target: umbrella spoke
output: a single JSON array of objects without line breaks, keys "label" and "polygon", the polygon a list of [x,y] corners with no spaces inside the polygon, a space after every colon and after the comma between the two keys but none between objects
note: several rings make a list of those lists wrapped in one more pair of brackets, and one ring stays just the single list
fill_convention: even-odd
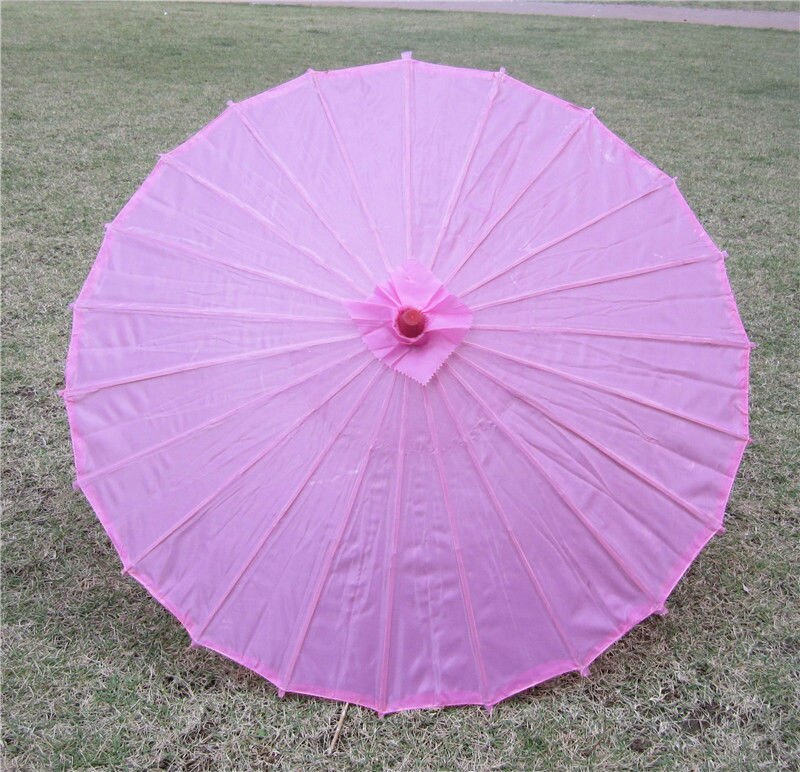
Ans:
[{"label": "umbrella spoke", "polygon": [[[731,437],[747,442],[747,437],[729,429],[665,406],[659,403],[646,399],[626,390],[619,389],[554,368],[535,361],[515,356],[499,350],[481,345],[470,341],[464,341],[465,345],[512,362],[534,369],[551,374],[562,379],[633,402]],[[469,362],[460,352],[456,352],[458,356]]]},{"label": "umbrella spoke", "polygon": [[276,152],[271,148],[250,121],[241,105],[231,102],[230,106],[233,113],[241,121],[253,138],[261,151],[274,165],[278,167],[319,221],[347,254],[355,261],[372,284],[376,284],[378,280],[372,273],[362,259],[349,248],[338,233],[324,216],[305,188],[299,181]]},{"label": "umbrella spoke", "polygon": [[470,247],[463,257],[451,271],[443,282],[446,286],[451,282],[473,255],[488,238],[495,229],[508,215],[522,198],[540,178],[544,173],[564,151],[570,143],[589,122],[594,115],[593,111],[586,111],[582,116],[568,127],[564,137],[551,154],[512,200],[505,210],[500,213],[482,233],[474,245]]},{"label": "umbrella spoke", "polygon": [[505,70],[503,69],[493,76],[492,83],[487,96],[487,102],[477,123],[474,131],[470,146],[458,177],[451,193],[446,211],[437,235],[428,267],[432,270],[439,253],[442,241],[447,232],[456,204],[461,194],[466,177],[473,160],[478,145],[482,137],[492,108],[495,102],[501,83],[505,76]]},{"label": "umbrella spoke", "polygon": [[753,344],[746,340],[701,337],[656,333],[569,327],[528,325],[522,326],[499,324],[487,324],[473,323],[470,329],[487,331],[556,334],[561,335],[592,336],[664,342],[703,346],[712,346],[747,349],[752,348]]},{"label": "umbrella spoke", "polygon": [[410,52],[403,54],[401,62],[403,81],[403,159],[402,164],[405,218],[405,231],[406,261],[414,258],[412,235],[413,210],[412,205],[411,134],[413,111],[413,102],[412,91],[414,84],[413,59]]},{"label": "umbrella spoke", "polygon": [[427,390],[423,390],[423,396],[429,432],[431,438],[433,454],[435,459],[446,512],[448,517],[453,550],[456,560],[459,577],[459,585],[470,637],[470,643],[475,663],[476,673],[479,679],[481,696],[485,704],[488,698],[488,685],[487,672],[478,634],[475,615],[464,564],[462,549],[458,537],[455,517],[451,505],[449,488],[441,457],[441,450]]},{"label": "umbrella spoke", "polygon": [[[576,227],[545,243],[535,248],[510,264],[483,279],[466,290],[460,295],[466,295],[507,274],[515,268],[550,248],[569,239],[609,217],[627,208],[674,183],[674,179],[669,177],[658,184],[625,200],[621,203],[585,221]],[[518,297],[504,299],[485,304],[481,308],[499,305],[528,297],[527,293]]]},{"label": "umbrella spoke", "polygon": [[297,243],[286,233],[262,213],[229,191],[224,190],[171,155],[167,154],[161,157],[164,163],[207,189],[220,198],[229,202],[252,217],[256,221],[260,223],[289,246],[300,253],[305,255],[326,272],[336,276],[351,287],[356,292],[357,296],[364,294],[364,290],[348,275],[332,267],[315,252],[309,248]]},{"label": "umbrella spoke", "polygon": [[399,536],[402,489],[405,467],[405,460],[407,433],[406,419],[408,398],[408,379],[404,378],[403,383],[402,399],[400,414],[400,436],[398,444],[397,462],[395,478],[395,492],[393,506],[391,541],[389,547],[389,558],[390,564],[383,606],[384,626],[381,647],[378,702],[379,710],[384,711],[388,706],[387,698],[389,667],[390,642],[392,629],[392,617],[395,593],[397,552]]},{"label": "umbrella spoke", "polygon": [[[721,259],[723,255],[719,253],[714,255],[705,255],[648,266],[617,273],[604,275],[559,285],[538,289],[516,296],[496,301],[491,301],[471,307],[474,313],[497,305],[532,299],[542,296],[550,295],[591,286],[609,283],[665,271],[677,269],[697,264]],[[460,293],[460,297],[466,296],[479,287],[477,286]]]},{"label": "umbrella spoke", "polygon": [[159,316],[189,318],[218,318],[241,319],[249,321],[267,321],[311,322],[315,324],[340,324],[349,322],[346,316],[336,317],[329,317],[261,312],[239,311],[232,309],[202,308],[187,306],[174,306],[139,304],[100,303],[88,301],[73,303],[73,310],[88,312],[152,315]]},{"label": "umbrella spoke", "polygon": [[[322,450],[312,462],[311,467],[266,531],[259,539],[254,549],[229,585],[216,605],[206,619],[192,635],[193,642],[201,643],[202,636],[224,607],[239,584],[248,572],[284,517],[289,513],[311,479],[323,462],[333,446],[363,403],[371,387],[382,373],[383,369],[378,369],[355,400],[352,407]],[[336,393],[342,390],[340,386]],[[302,420],[307,420],[310,414]]]},{"label": "umbrella spoke", "polygon": [[378,419],[375,423],[366,451],[361,457],[357,473],[348,496],[344,514],[337,532],[329,547],[328,551],[318,575],[316,584],[304,618],[295,637],[296,641],[292,648],[286,650],[291,652],[280,679],[284,689],[288,688],[301,652],[304,645],[325,588],[330,578],[333,564],[352,518],[357,500],[363,483],[367,468],[385,420],[397,377],[393,372]]},{"label": "umbrella spoke", "polygon": [[576,669],[580,669],[584,666],[580,663],[577,653],[567,637],[537,576],[513,531],[509,518],[483,468],[478,457],[473,440],[465,431],[453,408],[444,385],[440,378],[437,382],[445,406],[467,451],[482,486],[487,494],[508,538],[525,570],[527,576],[552,623],[554,628],[566,651],[572,659]]},{"label": "umbrella spoke", "polygon": [[178,374],[222,365],[267,358],[281,354],[294,352],[322,346],[328,346],[335,343],[357,340],[359,335],[348,335],[304,342],[267,349],[249,351],[238,354],[206,360],[187,363],[155,371],[151,371],[113,380],[98,383],[72,389],[68,388],[64,390],[63,395],[65,399],[72,400],[98,391],[148,380],[167,377]]},{"label": "umbrella spoke", "polygon": [[363,196],[352,161],[343,140],[327,100],[319,86],[316,71],[310,71],[312,83],[336,142],[343,160],[348,170],[349,176],[361,210],[369,225],[375,239],[378,250],[382,258],[387,274],[392,270],[377,226]]},{"label": "umbrella spoke", "polygon": [[321,290],[279,274],[264,270],[251,267],[225,260],[193,248],[181,240],[167,238],[154,233],[131,228],[121,228],[112,223],[107,228],[114,233],[167,249],[175,250],[190,257],[223,266],[232,270],[269,280],[310,295],[341,303],[347,302],[348,298]]},{"label": "umbrella spoke", "polygon": [[414,87],[414,61],[411,57],[411,52],[403,53],[400,65],[403,69],[403,199],[405,203],[406,227],[406,260],[412,260],[414,256],[414,247],[412,241],[412,224],[413,220],[411,174],[411,126],[413,122],[414,104],[411,92]]}]

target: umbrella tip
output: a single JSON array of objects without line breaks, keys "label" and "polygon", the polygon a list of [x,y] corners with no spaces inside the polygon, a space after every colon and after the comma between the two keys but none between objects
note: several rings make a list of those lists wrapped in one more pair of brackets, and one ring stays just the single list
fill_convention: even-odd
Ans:
[{"label": "umbrella tip", "polygon": [[655,609],[654,613],[662,617],[667,615],[668,614],[668,610],[665,605],[662,604],[659,608]]},{"label": "umbrella tip", "polygon": [[278,697],[283,700],[286,694],[286,693],[285,689],[278,687],[277,690]]},{"label": "umbrella tip", "polygon": [[424,332],[426,325],[426,318],[423,312],[415,308],[407,307],[399,312],[396,321],[398,331],[407,338],[417,338]]},{"label": "umbrella tip", "polygon": [[236,106],[236,102],[232,100],[227,100],[226,105],[227,103],[227,107],[231,108],[235,108]]},{"label": "umbrella tip", "polygon": [[498,73],[501,77],[503,77],[507,75],[507,71],[505,67],[500,67]]},{"label": "umbrella tip", "polygon": [[413,52],[411,51],[406,51],[401,53],[401,60],[411,60],[412,58]]},{"label": "umbrella tip", "polygon": [[720,526],[716,531],[716,535],[722,535],[726,533],[726,529],[724,526]]},{"label": "umbrella tip", "polygon": [[579,673],[581,677],[586,678],[590,677],[590,669],[588,665],[585,665],[579,669]]}]

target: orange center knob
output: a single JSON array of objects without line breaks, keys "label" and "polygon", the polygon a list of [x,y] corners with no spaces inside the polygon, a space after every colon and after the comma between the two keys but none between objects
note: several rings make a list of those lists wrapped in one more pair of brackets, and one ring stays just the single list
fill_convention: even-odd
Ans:
[{"label": "orange center knob", "polygon": [[426,325],[426,320],[425,316],[420,310],[413,308],[406,308],[400,312],[397,318],[397,328],[402,335],[408,338],[415,338],[422,334]]}]

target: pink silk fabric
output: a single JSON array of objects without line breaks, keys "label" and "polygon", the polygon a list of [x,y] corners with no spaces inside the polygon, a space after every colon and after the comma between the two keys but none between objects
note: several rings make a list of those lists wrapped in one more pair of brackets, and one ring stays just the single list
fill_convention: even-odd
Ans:
[{"label": "pink silk fabric", "polygon": [[[590,663],[634,625],[658,611],[699,550],[721,529],[725,507],[748,436],[748,343],[726,275],[724,255],[705,232],[671,179],[609,131],[592,112],[528,86],[508,75],[425,63],[404,55],[401,60],[303,76],[229,107],[200,132],[166,155],[107,229],[100,252],[75,305],[64,395],[73,439],[77,480],[121,556],[123,567],[182,622],[194,644],[206,646],[265,676],[280,689],[359,703],[380,712],[471,703],[487,705],[569,670],[586,674]],[[421,336],[407,340],[397,331],[397,313],[407,307],[419,309],[427,323]]]}]

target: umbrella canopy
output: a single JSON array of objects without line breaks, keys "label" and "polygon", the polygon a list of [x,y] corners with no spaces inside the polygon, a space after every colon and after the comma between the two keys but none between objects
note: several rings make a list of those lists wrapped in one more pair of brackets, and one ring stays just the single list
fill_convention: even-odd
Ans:
[{"label": "umbrella canopy", "polygon": [[380,711],[470,703],[489,705],[567,670],[581,671],[633,625],[657,611],[696,555],[717,531],[748,436],[748,343],[726,276],[724,257],[687,206],[674,180],[637,154],[588,111],[499,73],[416,62],[406,53],[400,61],[305,75],[230,107],[200,132],[165,156],[112,223],[76,304],[64,394],[72,432],[78,481],[131,574],[185,625],[193,643],[218,651],[289,690],[359,703]]}]

